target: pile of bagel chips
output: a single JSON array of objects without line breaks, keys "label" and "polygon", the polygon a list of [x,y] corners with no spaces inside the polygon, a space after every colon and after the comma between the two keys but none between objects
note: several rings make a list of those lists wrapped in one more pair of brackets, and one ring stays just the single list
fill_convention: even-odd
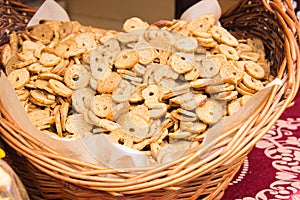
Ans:
[{"label": "pile of bagel chips", "polygon": [[237,111],[258,91],[264,88],[273,78],[270,74],[270,66],[265,57],[264,46],[260,40],[247,38],[238,40],[222,27],[217,25],[215,15],[205,15],[190,21],[173,20],[168,22],[161,28],[134,17],[124,21],[122,32],[104,30],[85,26],[75,22],[43,21],[37,25],[29,27],[19,35],[10,34],[10,43],[3,46],[1,54],[1,60],[8,78],[14,88],[19,99],[35,126],[41,131],[52,136],[65,138],[86,137],[96,134],[107,134],[113,137],[115,142],[151,155],[156,161],[163,162],[166,154],[177,149],[185,150],[200,145],[208,128],[219,122],[223,116],[229,116]]}]

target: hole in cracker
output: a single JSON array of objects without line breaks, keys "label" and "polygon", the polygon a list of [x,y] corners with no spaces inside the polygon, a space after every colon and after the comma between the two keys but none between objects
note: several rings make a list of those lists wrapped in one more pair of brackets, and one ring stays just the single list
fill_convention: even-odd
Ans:
[{"label": "hole in cracker", "polygon": [[129,57],[127,55],[123,55],[122,57],[123,59],[127,59]]},{"label": "hole in cracker", "polygon": [[133,128],[129,128],[129,132],[135,132],[135,129]]},{"label": "hole in cracker", "polygon": [[76,74],[72,77],[73,81],[78,81],[79,80],[79,76]]},{"label": "hole in cracker", "polygon": [[160,59],[159,58],[155,58],[153,62],[156,63],[160,63]]},{"label": "hole in cracker", "polygon": [[182,60],[186,60],[185,57],[181,57]]},{"label": "hole in cracker", "polygon": [[122,145],[124,144],[124,140],[121,138],[119,138],[118,143]]},{"label": "hole in cracker", "polygon": [[103,72],[103,69],[101,68],[97,68],[98,73],[99,72]]}]

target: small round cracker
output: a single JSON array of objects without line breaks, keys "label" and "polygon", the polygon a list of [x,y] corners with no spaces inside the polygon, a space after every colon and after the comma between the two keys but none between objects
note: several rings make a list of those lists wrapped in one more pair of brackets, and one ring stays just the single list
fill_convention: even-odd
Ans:
[{"label": "small round cracker", "polygon": [[133,86],[127,81],[123,79],[120,82],[119,86],[113,91],[112,96],[113,101],[120,103],[125,102],[127,102],[129,99],[133,90]]},{"label": "small round cracker", "polygon": [[139,60],[138,62],[141,64],[150,64],[155,59],[156,53],[154,48],[149,44],[145,42],[139,42],[135,44],[134,48],[138,54]]},{"label": "small round cracker", "polygon": [[60,81],[54,79],[50,79],[48,83],[50,88],[56,93],[60,95],[60,96],[67,97],[71,97],[71,96],[73,92],[73,90],[72,90],[65,85],[65,84]]},{"label": "small round cracker", "polygon": [[203,105],[197,108],[196,109],[196,114],[199,119],[203,122],[209,125],[214,124],[215,124],[219,121],[220,121],[223,115],[223,109],[224,109],[222,105],[216,101],[211,99],[208,99],[206,103]]},{"label": "small round cracker", "polygon": [[6,65],[10,59],[12,55],[12,51],[11,48],[9,44],[5,44],[2,46],[1,53],[1,61],[3,65]]},{"label": "small round cracker", "polygon": [[61,106],[60,108],[61,126],[62,130],[65,131],[66,122],[68,115],[70,104],[68,102],[64,102]]},{"label": "small round cracker", "polygon": [[123,25],[123,31],[127,32],[138,29],[146,29],[150,26],[149,25],[147,22],[145,22],[139,18],[137,17],[133,17],[131,18],[126,20]]},{"label": "small round cracker", "polygon": [[193,52],[197,49],[198,45],[198,43],[196,39],[192,37],[180,37],[175,41],[174,45],[179,51],[188,52]]},{"label": "small round cracker", "polygon": [[242,106],[240,101],[238,99],[234,99],[236,100],[232,100],[228,105],[227,108],[227,112],[229,116],[233,114],[239,110]]},{"label": "small round cracker", "polygon": [[94,113],[99,117],[109,119],[109,120],[113,120],[113,114],[112,112],[113,108],[113,104],[112,99],[110,94],[100,94],[102,95],[97,95],[92,98],[91,101],[90,107],[93,112]]},{"label": "small round cracker", "polygon": [[142,118],[136,115],[131,115],[130,113],[126,113],[126,114],[121,115],[118,120],[117,123],[121,125],[121,129],[128,135],[132,136],[135,140],[140,141],[146,138],[150,127],[149,123],[147,122]]},{"label": "small round cracker", "polygon": [[172,69],[176,72],[180,74],[182,74],[186,73],[190,71],[194,68],[194,66],[190,61],[186,59],[186,57],[180,54],[176,53],[174,53],[170,58],[170,65]]},{"label": "small round cracker", "polygon": [[30,96],[36,101],[42,104],[49,105],[51,105],[55,103],[56,97],[53,95],[52,95],[45,91],[39,90],[31,90],[30,92]]},{"label": "small round cracker", "polygon": [[74,115],[69,115],[67,118],[65,127],[66,129],[69,133],[78,134],[88,131],[91,131],[93,127],[94,126],[88,123],[84,120],[83,114],[72,114]]},{"label": "small round cracker", "polygon": [[86,32],[84,33],[79,33],[75,36],[75,40],[78,46],[78,48],[82,48],[88,50],[86,51],[91,51],[95,49],[97,46],[96,37],[94,33],[90,32]]},{"label": "small round cracker", "polygon": [[225,63],[220,67],[220,71],[219,75],[220,77],[223,81],[231,83],[236,84],[242,79],[245,73],[243,71],[236,67],[236,66],[235,62],[231,61]]},{"label": "small round cracker", "polygon": [[199,73],[200,77],[207,78],[212,78],[219,74],[220,69],[220,65],[212,60],[211,58],[206,58],[204,59],[203,59],[200,66],[199,67]]},{"label": "small round cracker", "polygon": [[257,79],[263,79],[265,76],[265,72],[263,67],[262,67],[258,64],[254,62],[247,62],[245,65],[245,69],[248,74],[253,77]]},{"label": "small round cracker", "polygon": [[226,56],[227,59],[232,60],[239,60],[239,56],[237,50],[236,52],[235,48],[232,47],[224,44],[220,44],[218,47],[219,51]]},{"label": "small round cracker", "polygon": [[241,52],[240,54],[239,52],[239,57],[244,60],[250,60],[254,62],[257,62],[259,59],[261,55],[259,53],[253,52]]},{"label": "small round cracker", "polygon": [[37,24],[39,25],[32,26],[27,28],[28,34],[28,36],[34,39],[39,41],[44,44],[49,44],[53,37],[54,33],[54,32],[50,25],[48,24]]},{"label": "small round cracker", "polygon": [[111,93],[117,88],[120,83],[122,78],[118,73],[114,72],[113,72],[109,75],[105,76],[99,79],[98,82],[97,86],[97,90],[100,94],[105,93]]},{"label": "small round cracker", "polygon": [[180,124],[180,129],[184,130],[182,131],[187,131],[189,132],[198,134],[204,132],[206,130],[207,126],[207,124],[197,121],[195,122],[185,122],[181,121]]},{"label": "small round cracker", "polygon": [[78,65],[74,64],[74,65],[68,67],[65,73],[64,80],[65,84],[70,88],[73,89],[77,89],[86,87],[89,83],[90,75],[86,68],[82,65]]},{"label": "small round cracker", "polygon": [[116,58],[114,62],[115,67],[118,69],[130,69],[132,68],[137,64],[139,60],[139,56],[137,52],[135,50],[131,49],[124,49],[126,50],[122,50]]},{"label": "small round cracker", "polygon": [[44,48],[41,53],[39,61],[43,66],[48,67],[52,67],[58,64],[61,60],[61,59],[55,51],[49,48]]},{"label": "small round cracker", "polygon": [[19,101],[23,101],[27,100],[30,94],[29,90],[25,89],[19,89],[14,91],[16,92],[16,93],[18,97]]},{"label": "small round cracker", "polygon": [[216,19],[215,15],[203,15],[205,16],[201,16],[192,20],[188,26],[191,31],[194,35],[199,36],[204,38],[208,38],[211,37],[211,33],[209,33],[210,28],[216,23]]},{"label": "small round cracker", "polygon": [[18,69],[11,72],[8,76],[8,80],[12,85],[15,89],[20,89],[26,85],[30,80],[30,74],[26,68],[21,68],[23,69]]},{"label": "small round cracker", "polygon": [[38,79],[45,80],[55,79],[59,81],[63,81],[63,77],[60,76],[56,74],[52,73],[44,72],[46,73],[39,73],[38,75]]},{"label": "small round cracker", "polygon": [[215,25],[211,28],[211,32],[214,39],[224,44],[235,47],[238,46],[239,43],[236,38],[229,33],[226,29],[220,26]]},{"label": "small round cracker", "polygon": [[244,74],[246,75],[244,75],[242,80],[245,85],[251,89],[258,91],[259,90],[263,89],[264,86],[262,81],[259,80],[254,78],[255,77],[252,77],[246,73]]},{"label": "small round cracker", "polygon": [[72,95],[72,105],[76,112],[80,113],[84,113],[87,108],[89,108],[90,104],[91,101],[95,94],[95,91],[90,88],[80,88],[82,89],[75,90]]},{"label": "small round cracker", "polygon": [[63,137],[63,135],[61,123],[60,113],[58,110],[55,114],[55,123],[56,131],[59,137]]}]

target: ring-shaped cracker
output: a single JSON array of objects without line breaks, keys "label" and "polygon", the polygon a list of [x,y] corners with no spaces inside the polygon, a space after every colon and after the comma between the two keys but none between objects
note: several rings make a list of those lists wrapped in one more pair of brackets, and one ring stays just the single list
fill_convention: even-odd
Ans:
[{"label": "ring-shaped cracker", "polygon": [[113,108],[113,104],[111,96],[111,94],[100,94],[102,95],[97,95],[92,98],[91,101],[90,107],[94,114],[98,116],[98,117],[105,118],[111,120],[113,120],[113,112],[112,114]]},{"label": "ring-shaped cracker", "polygon": [[56,93],[60,95],[60,96],[67,97],[71,97],[72,93],[73,95],[73,90],[72,90],[65,85],[65,84],[60,81],[54,79],[50,79],[48,83],[50,88]]},{"label": "ring-shaped cracker", "polygon": [[69,88],[74,89],[78,89],[86,87],[89,83],[90,75],[86,68],[82,65],[78,65],[74,64],[74,65],[68,67],[65,73],[64,80],[65,83]]},{"label": "ring-shaped cracker", "polygon": [[15,89],[20,89],[26,85],[30,80],[30,74],[26,68],[21,68],[23,69],[18,69],[11,72],[8,76],[8,80],[12,85],[14,88]]},{"label": "ring-shaped cracker", "polygon": [[197,108],[196,109],[196,114],[199,119],[203,122],[209,125],[214,124],[215,124],[222,118],[223,114],[223,106],[219,103],[216,101],[212,99],[208,99],[206,103],[203,105]]}]

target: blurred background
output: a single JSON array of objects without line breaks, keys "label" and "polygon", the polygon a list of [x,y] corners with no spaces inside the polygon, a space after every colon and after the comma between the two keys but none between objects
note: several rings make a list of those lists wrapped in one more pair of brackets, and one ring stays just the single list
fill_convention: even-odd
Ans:
[{"label": "blurred background", "polygon": [[[172,20],[174,17],[175,9],[175,0],[75,0],[57,0],[66,10],[69,13],[71,20],[76,20],[83,24],[106,29],[121,30],[123,22],[127,19],[133,16],[139,17],[149,23],[152,23],[161,19]],[[219,2],[223,12],[224,12],[240,0],[219,0]],[[38,8],[44,0],[25,0],[24,2],[34,7]]]}]

